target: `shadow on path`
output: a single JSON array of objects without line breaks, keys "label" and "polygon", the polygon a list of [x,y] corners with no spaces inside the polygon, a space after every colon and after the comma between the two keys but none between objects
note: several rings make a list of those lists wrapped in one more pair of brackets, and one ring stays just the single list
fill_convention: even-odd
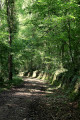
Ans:
[{"label": "shadow on path", "polygon": [[69,120],[80,120],[80,115],[79,111],[75,108],[75,110],[74,110],[72,105],[70,105],[67,99],[62,91],[58,90],[48,90],[47,91],[48,87],[43,81],[36,78],[26,78],[25,76],[23,85],[15,87],[10,90],[2,92],[0,95],[0,120]]}]

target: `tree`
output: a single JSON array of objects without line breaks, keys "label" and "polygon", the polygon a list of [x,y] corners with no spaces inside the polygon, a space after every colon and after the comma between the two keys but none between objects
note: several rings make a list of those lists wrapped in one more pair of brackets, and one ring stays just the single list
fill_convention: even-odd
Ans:
[{"label": "tree", "polygon": [[[36,42],[41,43],[36,46],[35,49],[39,50],[43,55],[44,53],[44,58],[42,63],[45,69],[53,69],[53,71],[61,65],[59,64],[62,64],[64,68],[68,69],[69,70],[75,71],[78,67],[76,66],[79,66],[79,50],[80,48],[78,44],[79,44],[79,36],[77,30],[78,32],[79,28],[76,23],[79,23],[78,14],[76,16],[76,13],[78,13],[79,9],[78,3],[74,0],[65,1],[57,0],[52,1],[50,0],[45,1],[43,0],[39,0],[37,1],[32,1],[32,3],[27,7],[26,12],[30,14],[28,15],[32,15],[31,16],[29,20],[31,25],[32,24],[33,25],[35,29],[34,30],[35,35],[33,36],[33,42]],[[48,66],[52,66],[52,68],[50,67],[46,67]],[[41,49],[41,50],[39,49],[40,47]],[[36,40],[36,38],[37,38],[37,41]],[[76,49],[77,46],[77,51]],[[51,62],[54,61],[56,62]]]},{"label": "tree", "polygon": [[12,73],[13,75],[12,71],[13,73],[13,68],[12,55],[12,41],[14,40],[15,32],[16,34],[16,29],[15,20],[16,22],[15,15],[15,3],[14,2],[16,1],[12,0],[6,0],[6,7],[7,11],[6,9],[7,14],[6,12],[7,16],[8,29],[9,35],[9,44],[10,48],[9,55],[9,80],[12,80]]}]

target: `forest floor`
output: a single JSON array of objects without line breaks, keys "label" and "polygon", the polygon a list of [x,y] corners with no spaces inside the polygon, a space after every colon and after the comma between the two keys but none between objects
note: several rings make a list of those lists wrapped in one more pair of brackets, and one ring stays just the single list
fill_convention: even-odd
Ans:
[{"label": "forest floor", "polygon": [[0,120],[80,120],[80,113],[78,108],[77,107],[77,103],[75,102],[70,102],[67,97],[65,93],[60,89],[52,89],[52,87],[48,85],[41,80],[39,80],[36,78],[29,78],[23,77],[24,81],[22,85],[14,87],[9,90],[4,91],[0,93]]}]

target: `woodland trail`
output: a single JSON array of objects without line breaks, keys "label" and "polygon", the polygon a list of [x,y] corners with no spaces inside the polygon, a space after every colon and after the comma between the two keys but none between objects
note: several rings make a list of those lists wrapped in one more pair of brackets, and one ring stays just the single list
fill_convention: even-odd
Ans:
[{"label": "woodland trail", "polygon": [[24,79],[24,83],[22,85],[12,88],[10,89],[12,90],[4,91],[1,93],[0,94],[0,120],[80,120],[80,113],[78,109],[77,108],[77,103],[72,103],[68,100],[66,96],[62,90],[54,89],[56,90],[50,89],[47,88],[51,86],[49,86],[45,84],[42,80],[38,80],[37,78],[26,78],[26,77],[22,79]]}]

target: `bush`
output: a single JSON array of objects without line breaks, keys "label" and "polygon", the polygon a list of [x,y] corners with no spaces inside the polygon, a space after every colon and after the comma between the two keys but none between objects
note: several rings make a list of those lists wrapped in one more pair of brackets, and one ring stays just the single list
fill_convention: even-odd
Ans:
[{"label": "bush", "polygon": [[10,84],[16,86],[22,84],[23,81],[22,78],[15,76],[17,77],[13,77],[12,82],[11,80]]}]

